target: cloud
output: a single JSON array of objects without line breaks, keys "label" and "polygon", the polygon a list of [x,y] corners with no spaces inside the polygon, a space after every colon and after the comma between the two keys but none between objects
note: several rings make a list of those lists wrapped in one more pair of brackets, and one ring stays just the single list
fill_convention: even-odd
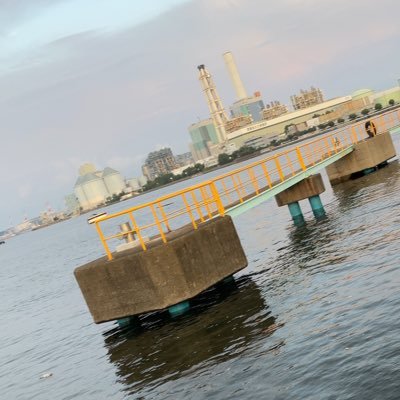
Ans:
[{"label": "cloud", "polygon": [[[393,76],[399,71],[400,57],[397,50],[400,37],[397,18],[400,12],[400,4],[393,0],[381,0],[378,8],[373,0],[347,2],[343,0],[332,2],[283,0],[266,4],[261,0],[246,1],[242,0],[228,1],[201,0],[184,3],[146,23],[115,30],[78,30],[55,39],[51,37],[45,44],[12,58],[14,68],[0,75],[0,111],[2,148],[1,169],[10,172],[0,177],[0,183],[19,196],[21,192],[19,182],[31,181],[33,187],[43,188],[43,195],[53,203],[72,189],[80,162],[93,161],[100,167],[110,165],[129,177],[140,173],[140,164],[148,152],[155,150],[158,144],[167,144],[177,154],[188,150],[189,135],[186,128],[199,117],[208,117],[209,113],[197,76],[196,65],[204,63],[212,74],[220,95],[226,107],[234,101],[235,96],[221,56],[227,49],[233,52],[247,91],[261,90],[265,101],[277,99],[287,103],[290,95],[311,85],[320,86],[328,97],[343,95],[359,87],[369,86],[383,88],[395,84]],[[0,22],[10,17],[2,30],[9,34],[28,19],[30,11],[34,16],[54,1],[40,1],[37,8],[32,1],[0,1],[6,7]],[[32,211],[43,204],[43,200],[30,197]],[[18,3],[24,6],[19,10],[10,7]],[[15,202],[10,208],[23,207]],[[52,184],[57,185],[57,191],[52,190]],[[375,60],[379,60],[379,72]]]},{"label": "cloud", "polygon": [[25,184],[20,184],[17,189],[18,190],[18,194],[21,199],[25,199],[29,197],[32,193],[32,185],[29,183],[23,183]]}]

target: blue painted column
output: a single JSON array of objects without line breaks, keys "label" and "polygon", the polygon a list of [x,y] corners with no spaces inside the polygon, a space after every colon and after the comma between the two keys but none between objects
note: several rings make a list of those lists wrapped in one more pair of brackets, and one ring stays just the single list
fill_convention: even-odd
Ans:
[{"label": "blue painted column", "polygon": [[121,328],[132,327],[130,328],[138,327],[140,324],[139,318],[136,316],[129,316],[131,317],[122,318],[117,320],[118,326]]},{"label": "blue painted column", "polygon": [[183,314],[189,310],[190,309],[190,305],[189,301],[183,301],[168,308],[169,314],[173,317],[179,316]]},{"label": "blue painted column", "polygon": [[300,206],[298,202],[292,202],[294,203],[289,203],[288,206],[290,213],[295,225],[297,226],[301,226],[305,224],[304,216],[303,215]]},{"label": "blue painted column", "polygon": [[223,284],[230,284],[235,282],[234,276],[232,275],[229,276],[225,278],[220,282]]},{"label": "blue painted column", "polygon": [[325,211],[319,195],[314,195],[316,196],[311,196],[309,199],[310,204],[314,215],[317,219],[325,216]]},{"label": "blue painted column", "polygon": [[363,175],[368,175],[374,172],[375,172],[376,168],[374,167],[365,169],[362,171]]}]

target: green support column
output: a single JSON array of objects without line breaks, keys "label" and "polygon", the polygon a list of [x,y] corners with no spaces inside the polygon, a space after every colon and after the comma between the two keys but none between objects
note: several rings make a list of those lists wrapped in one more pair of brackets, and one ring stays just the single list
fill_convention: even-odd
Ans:
[{"label": "green support column", "polygon": [[290,213],[295,225],[297,226],[301,226],[305,224],[304,216],[303,215],[300,206],[298,202],[292,202],[294,203],[289,203],[288,206]]},{"label": "green support column", "polygon": [[325,211],[319,195],[315,195],[317,196],[311,196],[309,199],[310,204],[314,215],[317,219],[325,216]]},{"label": "green support column", "polygon": [[374,172],[375,172],[376,168],[374,166],[373,168],[369,168],[365,169],[362,171],[363,175],[368,175]]},{"label": "green support column", "polygon": [[183,314],[189,310],[190,309],[190,305],[189,301],[184,301],[182,302],[169,307],[168,310],[170,315],[173,317],[179,316]]},{"label": "green support column", "polygon": [[118,326],[121,328],[131,327],[131,328],[139,326],[140,324],[139,318],[136,316],[132,316],[130,317],[122,318],[117,320]]}]

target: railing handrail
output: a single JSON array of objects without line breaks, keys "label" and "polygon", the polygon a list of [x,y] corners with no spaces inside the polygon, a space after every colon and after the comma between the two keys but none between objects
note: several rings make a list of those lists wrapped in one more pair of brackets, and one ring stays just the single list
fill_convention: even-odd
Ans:
[{"label": "railing handrail", "polygon": [[[112,260],[112,255],[107,244],[108,240],[124,236],[121,234],[105,237],[100,227],[100,223],[128,214],[135,227],[131,232],[137,232],[142,249],[147,250],[140,231],[152,227],[157,227],[161,238],[165,242],[167,241],[163,227],[167,227],[169,232],[169,221],[183,214],[188,214],[194,229],[197,229],[197,222],[193,213],[196,209],[201,223],[215,215],[224,215],[226,207],[236,203],[230,199],[230,195],[236,192],[238,198],[236,201],[244,202],[243,198],[253,194],[258,194],[260,190],[270,189],[275,185],[300,171],[304,171],[326,156],[344,149],[363,139],[363,133],[357,132],[365,123],[367,119],[341,127],[325,134],[321,133],[316,137],[299,144],[275,153],[263,158],[204,181],[156,198],[152,200],[109,215],[100,216],[96,218],[95,225],[108,257]],[[147,208],[153,216],[153,222],[139,227],[132,213]],[[162,202],[182,196],[184,206],[167,215],[164,210]],[[400,110],[394,109],[369,118],[377,124],[380,120],[382,125],[387,125],[386,116],[391,115],[395,123],[395,113],[397,117],[397,124],[400,124]],[[233,186],[228,190],[223,181],[227,178],[231,178]],[[263,187],[259,187],[259,179],[265,177],[267,185]],[[225,208],[221,197],[225,195],[230,200]],[[254,173],[254,167],[262,166],[262,172],[258,175]],[[271,174],[278,174],[280,181],[271,181]],[[201,202],[196,200],[195,190],[200,190]],[[248,179],[242,180],[243,176],[239,175],[244,171],[248,171]],[[224,186],[223,192],[219,193],[217,186],[219,182]],[[188,202],[186,198],[187,193],[192,193],[192,202]],[[254,193],[247,193],[247,186],[254,188]],[[273,166],[267,167],[267,162],[273,162]],[[205,207],[205,217],[200,208]],[[158,207],[161,217],[157,214],[156,207]],[[290,154],[295,156],[292,161]],[[286,160],[281,160],[282,155]],[[214,209],[210,209],[212,204]]]}]

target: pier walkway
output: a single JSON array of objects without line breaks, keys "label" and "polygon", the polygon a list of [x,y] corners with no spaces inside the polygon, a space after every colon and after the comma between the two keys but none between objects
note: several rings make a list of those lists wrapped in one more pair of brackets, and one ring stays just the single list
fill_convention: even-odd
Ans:
[{"label": "pier walkway", "polygon": [[[203,182],[158,198],[150,202],[132,207],[123,211],[97,218],[94,222],[109,261],[116,255],[112,251],[128,234],[135,239],[128,245],[144,251],[153,246],[152,242],[167,242],[176,236],[179,231],[197,230],[200,225],[218,216],[230,215],[234,217],[262,203],[344,157],[353,151],[356,144],[368,138],[366,127],[366,119],[359,122],[337,129],[329,133],[272,153],[267,157]],[[400,126],[400,110],[396,109],[367,119],[374,124],[378,135]],[[129,221],[129,229],[121,232],[118,227]]]}]

